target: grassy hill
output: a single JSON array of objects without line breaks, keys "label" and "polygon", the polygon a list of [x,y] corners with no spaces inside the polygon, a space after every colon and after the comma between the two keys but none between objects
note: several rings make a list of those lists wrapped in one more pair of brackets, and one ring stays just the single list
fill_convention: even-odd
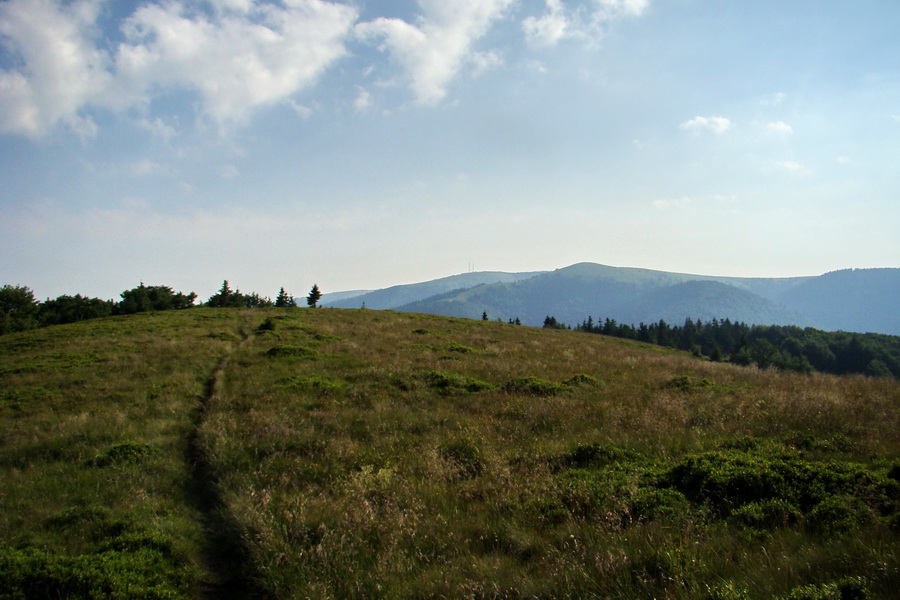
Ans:
[{"label": "grassy hill", "polygon": [[897,379],[786,374],[707,362],[686,354],[601,336],[426,315],[365,310],[197,308],[89,321],[0,336],[0,598],[708,598],[712,599],[893,598],[900,585],[900,386]]}]

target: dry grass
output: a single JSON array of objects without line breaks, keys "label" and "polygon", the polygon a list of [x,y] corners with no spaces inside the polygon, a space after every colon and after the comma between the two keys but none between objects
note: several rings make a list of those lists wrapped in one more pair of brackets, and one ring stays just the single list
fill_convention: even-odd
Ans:
[{"label": "dry grass", "polygon": [[[2,384],[22,397],[3,404],[0,532],[15,544],[46,544],[68,553],[90,552],[92,547],[42,525],[67,507],[103,505],[130,522],[140,520],[174,540],[192,571],[182,591],[194,593],[203,577],[197,516],[184,499],[184,450],[207,379],[222,364],[217,392],[207,403],[198,434],[228,511],[242,532],[256,573],[271,598],[698,598],[723,582],[760,599],[786,594],[795,586],[864,575],[874,598],[900,585],[897,531],[886,522],[900,502],[838,537],[813,534],[801,524],[783,529],[749,531],[659,482],[684,457],[727,447],[776,448],[759,460],[786,455],[818,464],[858,464],[879,481],[900,458],[900,385],[895,380],[773,373],[702,361],[680,352],[593,335],[420,315],[359,310],[196,310],[48,329],[0,339]],[[155,448],[150,461],[118,470],[90,468],[85,462],[123,441]],[[579,448],[597,449],[599,462],[579,462]],[[275,328],[257,329],[268,318]]]}]

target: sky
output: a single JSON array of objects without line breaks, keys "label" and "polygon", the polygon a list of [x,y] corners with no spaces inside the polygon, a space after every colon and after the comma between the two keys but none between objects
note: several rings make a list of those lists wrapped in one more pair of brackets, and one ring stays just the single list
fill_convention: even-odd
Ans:
[{"label": "sky", "polygon": [[232,288],[274,298],[280,287],[300,297],[316,282],[323,292],[380,288],[466,272],[551,270],[582,262],[721,276],[768,277],[815,275],[841,268],[900,267],[900,3],[895,0],[181,0],[1,0],[0,22],[0,284],[27,285],[40,300],[74,293],[110,299],[142,282],[209,297],[228,279]]}]

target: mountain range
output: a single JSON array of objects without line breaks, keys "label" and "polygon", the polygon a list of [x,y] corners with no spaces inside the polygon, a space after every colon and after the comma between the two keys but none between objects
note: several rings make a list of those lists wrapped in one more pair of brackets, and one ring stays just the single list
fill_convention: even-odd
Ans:
[{"label": "mountain range", "polygon": [[840,270],[817,276],[778,278],[746,278],[697,275],[635,268],[615,267],[592,263],[579,263],[553,271],[517,273],[489,272],[467,273],[416,284],[398,286],[372,291],[342,292],[324,295],[322,305],[346,308],[388,309],[478,319],[486,313],[490,319],[510,320],[519,319],[522,324],[538,326],[550,315],[561,322],[576,325],[590,317],[632,324],[657,322],[661,319],[671,324],[682,324],[686,318],[708,321],[714,318],[764,325],[772,324],[900,335],[900,268]]}]

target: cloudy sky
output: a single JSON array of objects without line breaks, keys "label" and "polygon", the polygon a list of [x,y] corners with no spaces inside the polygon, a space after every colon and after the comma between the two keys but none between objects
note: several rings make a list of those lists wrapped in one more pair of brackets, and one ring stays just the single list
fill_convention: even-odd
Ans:
[{"label": "cloudy sky", "polygon": [[0,15],[0,283],[28,285],[40,299],[78,293],[110,299],[142,281],[209,296],[228,278],[233,287],[274,297],[281,285],[300,296],[316,281],[325,292],[409,283],[475,270],[548,270],[583,261],[713,275],[758,276],[811,275],[845,267],[900,267],[900,2],[893,0],[146,0],[2,0]]}]

